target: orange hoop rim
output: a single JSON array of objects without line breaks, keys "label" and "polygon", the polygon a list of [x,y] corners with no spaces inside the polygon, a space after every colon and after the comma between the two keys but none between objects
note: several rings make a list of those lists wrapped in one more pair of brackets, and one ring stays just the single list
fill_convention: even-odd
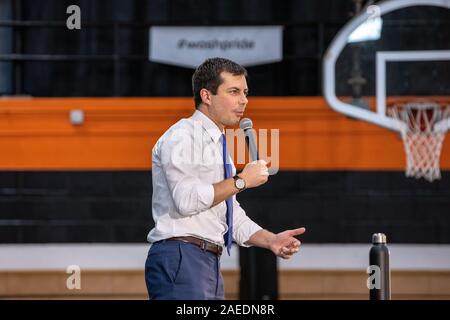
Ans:
[{"label": "orange hoop rim", "polygon": [[409,104],[417,103],[418,104],[427,103],[439,105],[442,108],[446,108],[444,107],[450,106],[450,96],[410,96],[404,97],[396,97],[388,98],[387,101],[386,106],[388,110],[394,108],[402,108]]}]

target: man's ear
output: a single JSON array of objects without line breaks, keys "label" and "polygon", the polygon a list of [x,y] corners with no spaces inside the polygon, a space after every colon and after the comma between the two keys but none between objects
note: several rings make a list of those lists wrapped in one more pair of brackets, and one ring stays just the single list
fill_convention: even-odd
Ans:
[{"label": "man's ear", "polygon": [[208,106],[211,104],[211,93],[206,89],[204,88],[200,90],[200,96],[202,100],[203,103]]}]

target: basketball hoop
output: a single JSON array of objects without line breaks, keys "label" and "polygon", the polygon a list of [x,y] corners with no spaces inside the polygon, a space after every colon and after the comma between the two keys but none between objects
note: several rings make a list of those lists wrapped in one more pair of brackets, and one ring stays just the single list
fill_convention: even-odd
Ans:
[{"label": "basketball hoop", "polygon": [[425,101],[418,100],[413,102],[398,102],[391,104],[388,108],[388,114],[398,121],[406,155],[406,169],[405,173],[407,177],[423,178],[431,182],[441,178],[440,167],[440,157],[444,139],[448,128],[447,121],[450,121],[450,103],[447,102]]}]

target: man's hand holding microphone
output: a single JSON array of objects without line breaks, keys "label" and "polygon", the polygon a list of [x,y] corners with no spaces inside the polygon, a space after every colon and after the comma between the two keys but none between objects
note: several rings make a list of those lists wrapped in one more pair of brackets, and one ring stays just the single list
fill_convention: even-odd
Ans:
[{"label": "man's hand holding microphone", "polygon": [[242,172],[238,176],[244,180],[247,188],[252,188],[260,186],[268,181],[269,174],[266,160],[256,160],[249,163],[247,163]]}]

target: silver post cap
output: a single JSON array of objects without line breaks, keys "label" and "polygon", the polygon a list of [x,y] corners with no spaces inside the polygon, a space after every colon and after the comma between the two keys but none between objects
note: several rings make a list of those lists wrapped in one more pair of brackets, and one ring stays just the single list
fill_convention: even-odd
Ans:
[{"label": "silver post cap", "polygon": [[374,233],[372,237],[372,243],[374,244],[381,243],[385,244],[386,242],[386,235],[382,233]]}]

